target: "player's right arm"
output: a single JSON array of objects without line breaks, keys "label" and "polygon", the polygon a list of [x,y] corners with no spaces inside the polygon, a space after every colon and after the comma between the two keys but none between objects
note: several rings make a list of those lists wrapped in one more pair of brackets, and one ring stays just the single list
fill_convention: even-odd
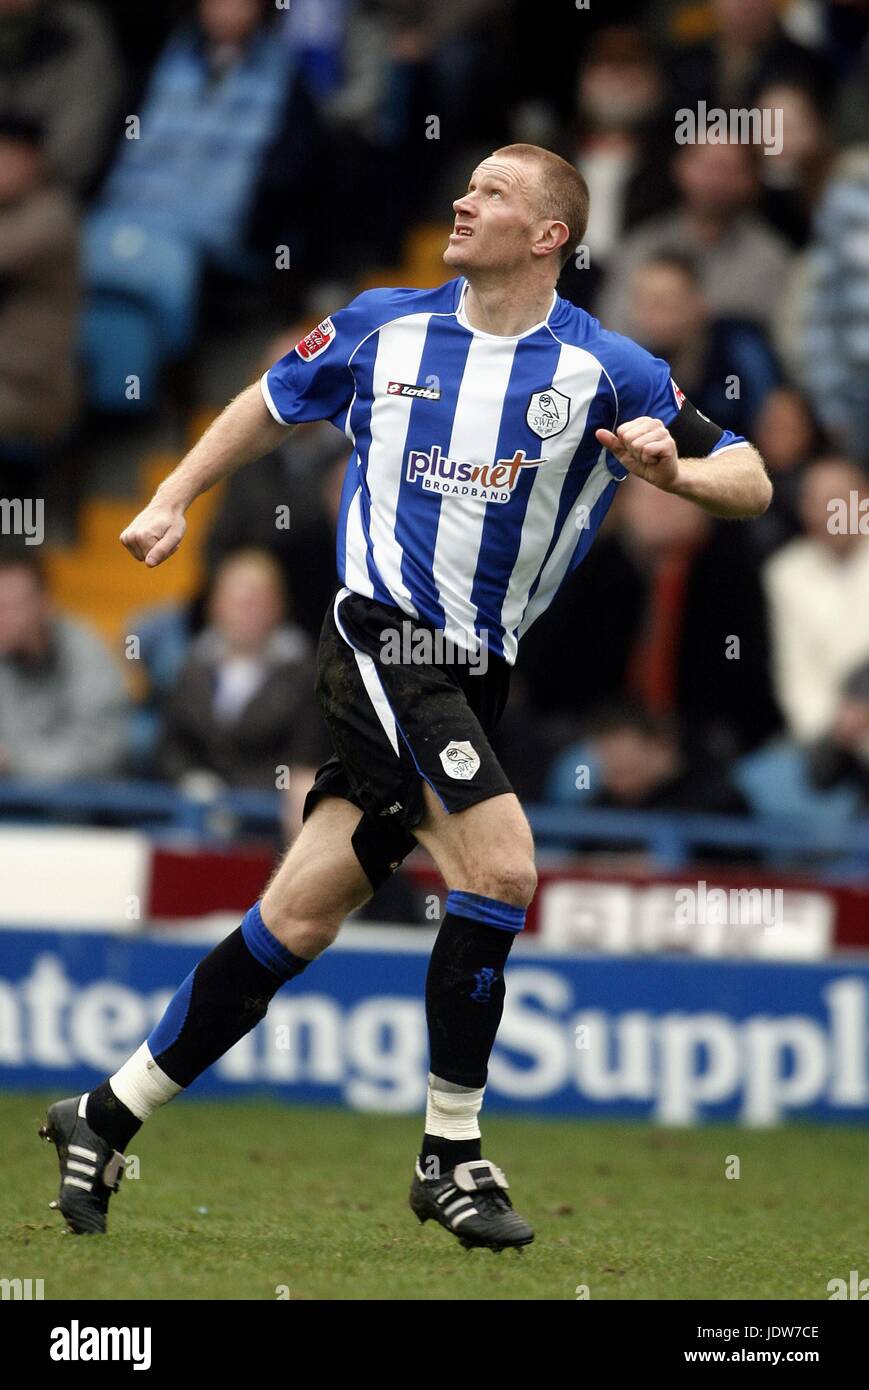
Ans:
[{"label": "player's right arm", "polygon": [[343,429],[356,388],[350,364],[354,349],[378,321],[371,319],[386,291],[367,291],[333,317],[325,319],[267,372],[261,381],[248,387],[224,410],[175,470],[161,483],[150,503],[122,533],[120,540],[135,558],[154,568],[177,550],[186,531],[185,512],[193,500],[214,484],[274,449],[297,423],[328,419]]},{"label": "player's right arm", "polygon": [[181,543],[186,529],[185,512],[195,498],[218,482],[276,447],[293,427],[276,421],[266,405],[259,383],[253,383],[228,405],[177,467],[160,485],[151,501],[123,532],[120,539],[133,556],[152,568],[170,557]]}]

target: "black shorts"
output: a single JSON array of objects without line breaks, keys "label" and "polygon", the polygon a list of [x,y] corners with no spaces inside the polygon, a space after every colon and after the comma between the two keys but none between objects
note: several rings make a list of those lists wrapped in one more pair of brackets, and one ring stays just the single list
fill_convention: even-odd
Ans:
[{"label": "black shorts", "polygon": [[424,815],[423,782],[428,783],[448,814],[513,790],[486,737],[496,725],[507,701],[510,668],[503,659],[487,651],[484,670],[455,657],[447,660],[437,644],[442,635],[398,609],[343,590],[325,616],[319,644],[317,697],[336,752],[319,770],[304,807],[305,819],[324,796],[344,797],[365,813],[353,837],[353,847],[374,888],[378,887],[418,843],[411,831]]}]

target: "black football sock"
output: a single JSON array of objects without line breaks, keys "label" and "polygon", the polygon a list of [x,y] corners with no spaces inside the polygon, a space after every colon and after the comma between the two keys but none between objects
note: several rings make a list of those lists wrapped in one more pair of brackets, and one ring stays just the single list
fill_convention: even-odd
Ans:
[{"label": "black football sock", "polygon": [[92,1129],[115,1149],[123,1153],[130,1141],[138,1131],[143,1122],[113,1093],[108,1078],[88,1094],[85,1119]]},{"label": "black football sock", "polygon": [[491,1051],[502,1016],[505,990],[503,971],[514,937],[524,924],[525,910],[481,895],[453,890],[447,897],[447,909],[432,952],[426,982],[426,1007],[431,1059],[426,1126],[419,1162],[425,1177],[435,1176],[481,1156],[481,1143],[476,1116],[481,1105]]},{"label": "black football sock", "polygon": [[425,1133],[420,1156],[420,1165],[426,1178],[440,1176],[450,1171],[459,1164],[480,1159],[482,1155],[482,1139],[452,1140]]},{"label": "black football sock", "polygon": [[184,981],[146,1043],[158,1067],[178,1085],[185,1088],[264,1018],[272,998],[284,982],[299,974],[310,962],[294,955],[279,943],[263,923],[258,903],[246,915],[241,926],[216,946]]},{"label": "black football sock", "polygon": [[163,1016],[138,1052],[113,1076],[89,1094],[86,1115],[91,1127],[121,1151],[151,1111],[186,1087],[261,1021],[280,986],[303,971],[310,962],[287,950],[265,926],[257,903],[246,915],[240,927],[218,944],[192,971],[177,990]]}]

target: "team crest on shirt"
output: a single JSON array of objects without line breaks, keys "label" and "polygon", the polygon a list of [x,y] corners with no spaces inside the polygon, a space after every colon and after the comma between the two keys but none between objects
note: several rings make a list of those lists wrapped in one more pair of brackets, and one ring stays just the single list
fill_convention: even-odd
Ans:
[{"label": "team crest on shirt", "polygon": [[452,740],[439,754],[440,760],[445,771],[449,777],[458,780],[471,780],[480,767],[480,758],[470,742],[466,740]]},{"label": "team crest on shirt", "polygon": [[327,317],[313,330],[296,344],[295,351],[304,361],[310,361],[318,356],[327,349],[335,337],[336,331],[331,319]]},{"label": "team crest on shirt", "polygon": [[552,386],[532,394],[526,413],[526,422],[533,433],[542,438],[549,438],[562,432],[567,426],[570,416],[570,399]]}]

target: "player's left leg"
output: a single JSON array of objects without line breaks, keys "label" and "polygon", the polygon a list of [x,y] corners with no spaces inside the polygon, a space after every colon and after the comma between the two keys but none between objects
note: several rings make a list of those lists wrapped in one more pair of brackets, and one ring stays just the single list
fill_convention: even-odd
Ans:
[{"label": "player's left leg", "polygon": [[518,800],[512,792],[494,796],[449,815],[426,785],[424,818],[413,832],[432,855],[449,889],[445,912],[430,961],[426,984],[426,1010],[430,1044],[430,1064],[425,1131],[410,1202],[420,1220],[436,1219],[466,1244],[496,1249],[527,1244],[534,1238],[532,1230],[511,1208],[502,1171],[482,1155],[478,1117],[486,1083],[489,1058],[502,1014],[505,994],[504,967],[515,935],[521,928],[536,887],[532,834]]}]

